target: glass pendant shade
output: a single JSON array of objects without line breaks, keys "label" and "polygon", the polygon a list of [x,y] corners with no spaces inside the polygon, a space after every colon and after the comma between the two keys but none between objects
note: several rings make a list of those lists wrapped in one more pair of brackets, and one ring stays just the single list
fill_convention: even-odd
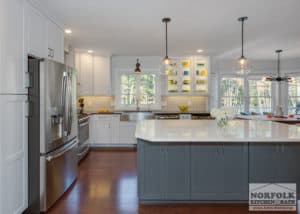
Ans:
[{"label": "glass pendant shade", "polygon": [[236,73],[240,75],[245,75],[249,73],[250,71],[250,64],[249,59],[247,59],[247,58],[243,56],[239,58],[236,63]]},{"label": "glass pendant shade", "polygon": [[169,65],[170,63],[170,59],[167,55],[165,58],[164,56],[163,62],[165,65]]}]

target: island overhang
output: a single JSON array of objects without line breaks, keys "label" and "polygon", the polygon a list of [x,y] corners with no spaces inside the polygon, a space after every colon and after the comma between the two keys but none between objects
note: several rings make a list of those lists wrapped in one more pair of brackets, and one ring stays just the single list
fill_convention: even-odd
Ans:
[{"label": "island overhang", "polygon": [[268,121],[250,120],[230,120],[227,126],[222,128],[217,125],[216,121],[212,120],[144,120],[137,123],[135,136],[136,138],[151,142],[226,142],[296,142],[300,142],[300,127],[295,125],[290,125]]}]

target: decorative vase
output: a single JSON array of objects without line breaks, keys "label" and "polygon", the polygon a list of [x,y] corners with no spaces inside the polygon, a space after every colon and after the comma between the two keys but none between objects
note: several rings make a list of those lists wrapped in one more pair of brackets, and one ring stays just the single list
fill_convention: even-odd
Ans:
[{"label": "decorative vase", "polygon": [[228,117],[220,117],[222,118],[217,118],[216,121],[217,121],[217,125],[222,128],[227,126],[228,124]]}]

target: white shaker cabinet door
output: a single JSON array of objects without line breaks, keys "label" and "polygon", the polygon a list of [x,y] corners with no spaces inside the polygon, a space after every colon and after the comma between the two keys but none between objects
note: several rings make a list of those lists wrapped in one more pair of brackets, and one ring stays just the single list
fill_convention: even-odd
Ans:
[{"label": "white shaker cabinet door", "polygon": [[64,33],[62,29],[57,25],[50,20],[47,20],[47,24],[48,40],[48,45],[47,49],[48,53],[47,56],[48,58],[58,62],[64,63]]},{"label": "white shaker cabinet door", "polygon": [[25,35],[25,43],[27,51],[26,52],[31,55],[42,58],[46,58],[47,56],[47,42],[48,38],[47,31],[47,18],[37,9],[32,5],[26,1],[25,2]]},{"label": "white shaker cabinet door", "polygon": [[92,94],[93,88],[93,82],[92,84],[93,76],[93,59],[90,54],[86,54],[76,53],[75,58],[76,67],[77,73],[77,90],[78,96],[85,96],[94,95]]},{"label": "white shaker cabinet door", "polygon": [[92,145],[101,144],[111,144],[112,140],[112,121],[110,116],[108,115],[94,115],[90,116],[90,142]]},{"label": "white shaker cabinet door", "polygon": [[28,172],[27,161],[27,132],[28,128],[27,121],[27,109],[26,96],[22,95],[0,95],[0,111],[2,112],[0,115],[0,167],[0,192],[1,196],[0,213],[21,213],[26,209],[28,204],[27,183]]},{"label": "white shaker cabinet door", "polygon": [[137,142],[137,141],[135,137],[136,121],[122,121],[120,122],[119,135],[119,143],[122,144],[136,144]]},{"label": "white shaker cabinet door", "polygon": [[110,91],[111,84],[110,71],[110,59],[111,58],[107,57],[94,56],[93,61],[94,61],[93,64],[93,95],[98,96],[107,96],[111,94]]},{"label": "white shaker cabinet door", "polygon": [[24,3],[23,0],[7,0],[5,1],[0,1],[0,69],[0,94],[21,94],[26,93],[25,82],[25,78],[24,65],[25,61],[24,56],[23,28],[23,7]]}]

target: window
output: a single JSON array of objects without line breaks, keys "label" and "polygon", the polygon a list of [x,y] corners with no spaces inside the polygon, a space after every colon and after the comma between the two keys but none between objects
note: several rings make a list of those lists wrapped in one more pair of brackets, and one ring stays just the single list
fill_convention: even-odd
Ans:
[{"label": "window", "polygon": [[268,82],[260,80],[255,80],[253,79],[248,81],[249,87],[249,111],[252,112],[261,113],[268,112],[272,112],[272,107],[271,88],[271,82]]},{"label": "window", "polygon": [[288,112],[291,114],[299,114],[300,112],[300,77],[296,77],[295,80],[295,82],[291,83],[289,83],[288,88]]},{"label": "window", "polygon": [[159,105],[158,95],[157,90],[157,75],[148,73],[140,74],[131,74],[133,73],[127,74],[121,74],[120,79],[120,96],[119,103],[118,107],[128,109],[137,107],[137,100],[140,107],[144,107],[149,108]]},{"label": "window", "polygon": [[223,107],[233,107],[240,111],[244,110],[244,82],[243,78],[221,78],[220,91],[221,99],[220,99],[222,108]]},{"label": "window", "polygon": [[121,88],[120,86],[121,92],[121,105],[131,105],[136,103],[136,88],[137,76],[132,74],[127,75],[123,74],[122,76],[121,74]]}]

